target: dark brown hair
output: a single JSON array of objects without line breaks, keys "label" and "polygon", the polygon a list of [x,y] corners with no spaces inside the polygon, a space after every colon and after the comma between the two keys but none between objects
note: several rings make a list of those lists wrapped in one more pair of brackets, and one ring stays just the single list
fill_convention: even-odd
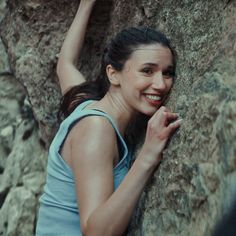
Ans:
[{"label": "dark brown hair", "polygon": [[79,85],[72,88],[62,97],[59,114],[60,118],[66,117],[81,103],[85,101],[90,99],[95,100],[99,100],[105,95],[108,90],[110,85],[106,72],[106,68],[109,64],[118,71],[122,70],[126,61],[128,60],[132,53],[138,46],[142,45],[146,45],[150,44],[157,43],[169,48],[172,52],[173,58],[174,72],[176,65],[176,54],[171,46],[169,41],[164,34],[156,30],[146,27],[140,26],[142,27],[133,27],[125,29],[120,32],[112,39],[105,49],[102,56],[100,72],[97,78],[93,81],[87,81]]}]

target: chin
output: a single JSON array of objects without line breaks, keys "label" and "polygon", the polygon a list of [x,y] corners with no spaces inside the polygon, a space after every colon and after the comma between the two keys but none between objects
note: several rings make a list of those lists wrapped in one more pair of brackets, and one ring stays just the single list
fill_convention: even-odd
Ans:
[{"label": "chin", "polygon": [[144,109],[140,112],[143,114],[150,117],[154,115],[155,113],[159,108],[159,105],[158,107],[154,107],[147,109],[147,107],[144,111]]},{"label": "chin", "polygon": [[145,99],[144,102],[140,104],[142,106],[138,107],[141,109],[139,111],[145,115],[149,116],[153,116],[158,109],[163,105],[163,101],[155,102],[147,102]]}]

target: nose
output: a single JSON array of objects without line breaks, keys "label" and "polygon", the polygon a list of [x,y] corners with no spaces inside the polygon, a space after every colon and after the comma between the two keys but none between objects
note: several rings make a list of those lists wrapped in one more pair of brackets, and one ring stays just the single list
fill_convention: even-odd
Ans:
[{"label": "nose", "polygon": [[152,87],[155,89],[161,90],[165,90],[166,88],[166,84],[162,73],[161,71],[157,73],[156,74],[153,79]]}]

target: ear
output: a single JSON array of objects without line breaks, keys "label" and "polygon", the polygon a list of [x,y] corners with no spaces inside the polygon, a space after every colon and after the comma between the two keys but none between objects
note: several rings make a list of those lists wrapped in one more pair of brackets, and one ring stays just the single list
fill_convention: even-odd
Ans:
[{"label": "ear", "polygon": [[119,77],[117,71],[118,70],[116,70],[112,67],[113,66],[109,64],[108,66],[107,64],[106,70],[107,76],[111,84],[116,86],[120,85]]}]

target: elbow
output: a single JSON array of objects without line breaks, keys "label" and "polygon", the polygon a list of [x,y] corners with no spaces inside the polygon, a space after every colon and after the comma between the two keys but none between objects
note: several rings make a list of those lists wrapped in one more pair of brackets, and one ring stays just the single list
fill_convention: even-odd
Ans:
[{"label": "elbow", "polygon": [[60,77],[64,78],[66,74],[74,68],[75,68],[75,63],[72,61],[62,56],[60,57],[59,57],[56,68],[56,71],[57,75],[59,78],[60,80]]},{"label": "elbow", "polygon": [[65,60],[64,62],[63,58],[59,57],[56,68],[56,72],[59,77],[61,74],[61,70],[62,72],[63,65],[65,65]]},{"label": "elbow", "polygon": [[57,75],[60,75],[64,70],[68,70],[68,68],[70,69],[72,65],[73,67],[76,66],[77,60],[73,60],[73,59],[67,56],[62,54],[63,55],[60,55],[57,62],[56,71]]},{"label": "elbow", "polygon": [[107,225],[99,224],[99,222],[94,222],[90,220],[86,223],[88,224],[82,224],[81,227],[82,235],[85,236],[105,236],[103,235],[110,236],[114,236],[112,228]]}]

